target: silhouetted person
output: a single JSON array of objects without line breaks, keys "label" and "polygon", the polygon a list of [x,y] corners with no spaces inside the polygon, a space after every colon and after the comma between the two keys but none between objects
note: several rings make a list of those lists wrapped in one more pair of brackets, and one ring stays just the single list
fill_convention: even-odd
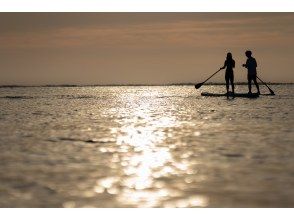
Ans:
[{"label": "silhouetted person", "polygon": [[248,83],[249,93],[252,93],[251,88],[251,81],[253,80],[259,94],[260,94],[259,86],[256,79],[257,77],[257,73],[256,69],[257,67],[257,63],[255,59],[255,58],[252,57],[252,52],[248,50],[248,51],[245,52],[245,56],[246,55],[248,59],[247,58],[246,64],[243,64],[243,67],[247,68],[248,72],[247,79],[248,79]]},{"label": "silhouetted person", "polygon": [[233,60],[232,55],[231,53],[227,53],[227,56],[223,67],[219,69],[225,69],[226,67],[225,77],[226,83],[227,95],[229,95],[229,83],[231,82],[233,96],[234,94],[234,75],[233,68],[235,68],[235,61]]}]

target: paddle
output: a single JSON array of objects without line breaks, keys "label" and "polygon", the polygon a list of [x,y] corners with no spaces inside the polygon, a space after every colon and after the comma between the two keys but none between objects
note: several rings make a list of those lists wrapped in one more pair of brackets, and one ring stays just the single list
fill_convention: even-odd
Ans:
[{"label": "paddle", "polygon": [[221,70],[221,68],[216,72],[203,82],[201,83],[196,84],[195,87],[197,89],[198,89],[206,82],[211,78],[217,73]]},{"label": "paddle", "polygon": [[268,85],[264,82],[257,76],[257,77],[269,90],[271,94],[271,95],[275,95],[274,91],[271,89],[270,89]]}]

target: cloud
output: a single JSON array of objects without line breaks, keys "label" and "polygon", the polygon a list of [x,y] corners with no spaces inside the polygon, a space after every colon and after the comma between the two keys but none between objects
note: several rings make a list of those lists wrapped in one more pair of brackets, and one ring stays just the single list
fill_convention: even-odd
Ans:
[{"label": "cloud", "polygon": [[[223,18],[210,18],[209,16],[205,19],[191,19],[171,19],[172,20],[164,19],[157,22],[147,22],[145,19],[143,23],[133,22],[129,23],[131,24],[118,22],[121,25],[113,25],[113,19],[110,25],[101,25],[101,21],[96,26],[93,22],[74,25],[75,24],[69,23],[51,28],[38,28],[29,32],[27,31],[12,31],[4,33],[0,36],[0,48],[5,49],[37,49],[84,48],[109,48],[113,47],[128,48],[165,47],[190,47],[194,48],[217,47],[221,45],[227,45],[231,47],[237,47],[241,45],[257,45],[262,46],[273,45],[286,46],[292,43],[294,32],[294,28],[292,22],[294,17],[291,13],[280,16],[270,16],[266,13],[264,17],[259,15],[251,16],[251,15],[232,18],[224,14]],[[104,14],[106,17],[111,15]]]},{"label": "cloud", "polygon": [[[0,58],[1,74],[0,83],[23,82],[48,83],[98,83],[145,83],[190,82],[205,78],[207,73],[213,72],[218,65],[222,65],[227,51],[231,51],[237,63],[236,74],[247,75],[240,63],[244,62],[244,50],[248,48],[253,50],[262,71],[271,80],[276,81],[287,80],[293,82],[293,76],[291,68],[294,57],[294,47],[293,40],[294,34],[293,13],[36,13],[0,13]],[[240,80],[247,80],[242,78],[236,77]],[[223,77],[219,75],[221,82]]]}]

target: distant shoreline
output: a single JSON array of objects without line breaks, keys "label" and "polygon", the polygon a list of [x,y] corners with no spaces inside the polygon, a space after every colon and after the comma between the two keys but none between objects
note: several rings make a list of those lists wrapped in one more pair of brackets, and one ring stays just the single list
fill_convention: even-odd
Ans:
[{"label": "distant shoreline", "polygon": [[[82,85],[74,84],[66,84],[38,85],[0,85],[0,88],[8,88],[27,87],[105,87],[110,86],[108,87],[115,86],[192,86],[196,84],[192,83],[171,83],[169,84],[100,84],[102,85],[96,84],[91,85],[89,84]],[[293,82],[291,83],[276,83],[266,82],[267,84],[272,85],[290,85],[294,84]],[[225,83],[208,83],[203,86],[208,85],[225,85]],[[247,85],[247,82],[238,82],[234,84],[237,85]]]}]

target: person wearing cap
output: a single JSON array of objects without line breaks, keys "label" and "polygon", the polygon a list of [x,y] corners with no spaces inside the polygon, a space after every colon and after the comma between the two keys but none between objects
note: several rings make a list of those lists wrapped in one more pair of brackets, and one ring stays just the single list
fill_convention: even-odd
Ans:
[{"label": "person wearing cap", "polygon": [[257,63],[255,59],[255,58],[252,57],[252,52],[249,50],[248,49],[245,53],[245,54],[247,57],[247,59],[246,64],[243,64],[243,67],[247,68],[248,72],[247,79],[248,79],[248,83],[249,93],[252,93],[251,88],[251,81],[253,80],[254,83],[257,89],[258,94],[260,94],[259,86],[257,82],[257,72],[256,67],[257,69]]}]

